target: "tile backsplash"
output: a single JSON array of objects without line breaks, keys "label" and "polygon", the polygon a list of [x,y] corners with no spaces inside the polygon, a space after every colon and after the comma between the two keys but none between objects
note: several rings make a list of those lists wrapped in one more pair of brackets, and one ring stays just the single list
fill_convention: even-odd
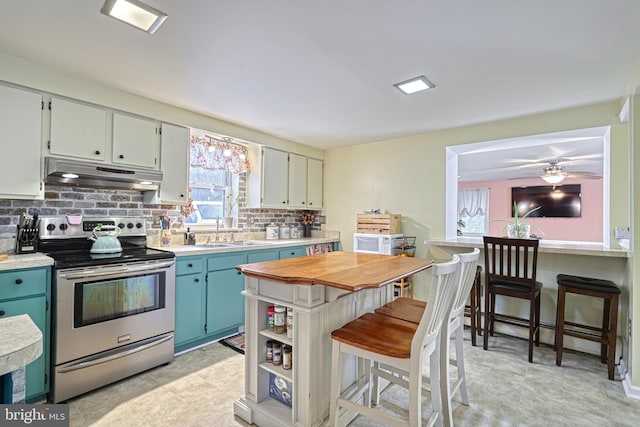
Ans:
[{"label": "tile backsplash", "polygon": [[[148,221],[148,228],[153,228],[154,217],[167,214],[172,220],[172,227],[177,231],[185,228],[179,206],[145,203],[141,192],[137,191],[46,185],[44,200],[29,200],[7,199],[0,200],[0,252],[12,252],[15,244],[15,237],[20,216],[25,212],[30,215],[37,213],[41,215],[63,215],[69,213],[78,213],[88,216],[142,216]],[[234,229],[243,232],[259,233],[264,231],[269,223],[300,225],[300,211],[285,209],[258,209],[239,206],[239,217]],[[320,212],[318,212],[312,229],[319,230],[325,221]]]}]

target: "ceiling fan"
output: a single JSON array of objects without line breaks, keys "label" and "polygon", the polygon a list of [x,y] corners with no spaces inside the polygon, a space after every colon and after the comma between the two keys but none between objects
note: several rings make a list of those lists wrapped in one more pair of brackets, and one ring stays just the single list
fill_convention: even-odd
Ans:
[{"label": "ceiling fan", "polygon": [[565,178],[569,177],[573,178],[594,179],[600,179],[600,176],[592,172],[566,172],[562,166],[558,165],[559,160],[549,160],[549,166],[543,168],[543,172],[540,176],[545,182],[552,184],[557,184],[564,180]]}]

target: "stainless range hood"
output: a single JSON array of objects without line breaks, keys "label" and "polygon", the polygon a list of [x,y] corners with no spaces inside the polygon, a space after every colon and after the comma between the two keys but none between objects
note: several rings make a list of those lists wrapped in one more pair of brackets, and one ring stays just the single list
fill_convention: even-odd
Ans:
[{"label": "stainless range hood", "polygon": [[[157,190],[162,182],[163,175],[161,171],[130,168],[105,164],[46,157],[45,162],[45,182],[59,184],[78,186],[91,187],[135,190],[144,191]],[[70,174],[77,177],[78,178],[69,177]]]}]

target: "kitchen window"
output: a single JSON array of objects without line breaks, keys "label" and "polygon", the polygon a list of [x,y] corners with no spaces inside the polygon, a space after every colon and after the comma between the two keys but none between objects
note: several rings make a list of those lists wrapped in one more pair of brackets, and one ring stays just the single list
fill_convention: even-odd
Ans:
[{"label": "kitchen window", "polygon": [[250,168],[246,147],[242,145],[233,143],[231,138],[215,137],[209,135],[201,136],[192,135],[190,145],[190,165],[189,180],[190,184],[189,205],[183,207],[186,224],[218,225],[222,227],[230,228],[237,222],[238,212],[240,174],[248,172]]}]

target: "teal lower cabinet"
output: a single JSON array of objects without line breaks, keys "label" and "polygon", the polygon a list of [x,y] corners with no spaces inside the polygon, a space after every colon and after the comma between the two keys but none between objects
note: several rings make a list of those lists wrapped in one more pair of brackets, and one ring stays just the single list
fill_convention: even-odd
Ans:
[{"label": "teal lower cabinet", "polygon": [[237,331],[238,327],[244,324],[244,297],[240,294],[244,289],[244,279],[240,272],[234,268],[238,265],[247,263],[248,251],[240,252],[223,253],[208,257],[207,264],[207,316],[206,328],[207,334],[216,338],[226,336]]},{"label": "teal lower cabinet", "polygon": [[175,345],[176,347],[204,336],[204,324],[205,320],[206,284],[204,274],[191,274],[188,275],[176,277],[176,297],[175,308],[176,312],[175,325]]},{"label": "teal lower cabinet", "polygon": [[254,263],[268,261],[275,260],[279,259],[279,254],[277,250],[262,250],[258,251],[252,251],[247,254],[247,263]]},{"label": "teal lower cabinet", "polygon": [[303,256],[306,256],[306,246],[300,246],[296,247],[293,247],[279,250],[279,259],[285,259]]},{"label": "teal lower cabinet", "polygon": [[306,246],[298,246],[289,248],[252,250],[236,252],[225,252],[207,255],[184,257],[178,257],[176,264],[176,306],[175,329],[175,352],[178,353],[208,342],[212,342],[236,333],[245,320],[245,306],[244,297],[241,293],[244,289],[244,277],[235,267],[242,264],[289,258],[306,255]]},{"label": "teal lower cabinet", "polygon": [[43,334],[43,352],[38,358],[26,366],[26,402],[31,403],[46,400],[46,396],[49,390],[50,316],[50,308],[51,271],[49,266],[27,269],[0,271],[0,317],[9,317],[26,313]]},{"label": "teal lower cabinet", "polygon": [[208,272],[207,283],[207,334],[219,334],[225,336],[236,331],[238,327],[244,324],[244,298],[241,293],[244,289],[244,278],[241,273],[234,268]]}]

